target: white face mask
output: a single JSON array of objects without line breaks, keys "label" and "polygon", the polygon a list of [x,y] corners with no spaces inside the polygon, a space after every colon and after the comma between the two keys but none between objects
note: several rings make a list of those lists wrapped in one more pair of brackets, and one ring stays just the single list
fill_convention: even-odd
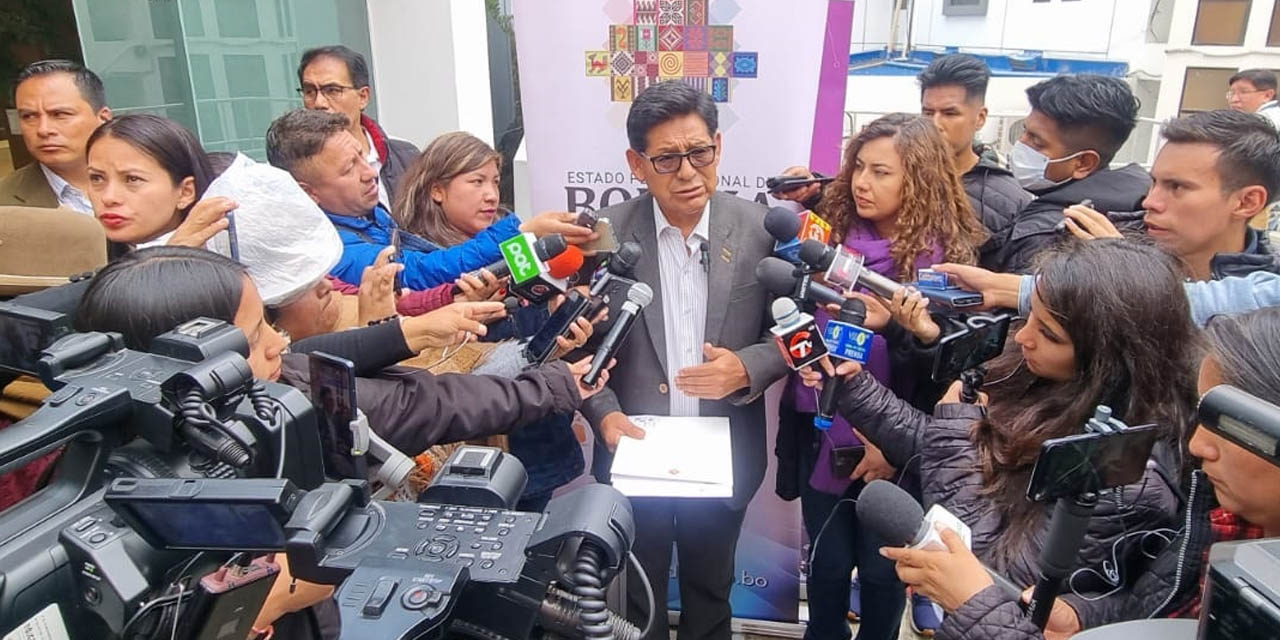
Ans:
[{"label": "white face mask", "polygon": [[1045,155],[1021,141],[1017,141],[1012,149],[1010,157],[1010,168],[1015,178],[1022,187],[1030,191],[1043,191],[1060,185],[1070,180],[1070,178],[1055,182],[1046,177],[1045,172],[1049,164],[1065,161],[1081,155],[1084,151],[1077,152],[1059,159],[1050,159]]}]

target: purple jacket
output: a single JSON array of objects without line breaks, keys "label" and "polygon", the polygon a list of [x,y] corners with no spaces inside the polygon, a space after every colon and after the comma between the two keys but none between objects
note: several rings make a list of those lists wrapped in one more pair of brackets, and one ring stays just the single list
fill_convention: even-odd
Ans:
[{"label": "purple jacket", "polygon": [[[817,490],[835,495],[841,495],[852,482],[848,477],[838,478],[831,472],[830,459],[834,447],[857,445],[859,441],[848,422],[838,414],[832,426],[821,439],[821,446],[814,470],[809,480],[811,486]],[[864,267],[894,280],[900,279],[900,270],[890,255],[891,242],[882,238],[869,226],[854,223],[843,243],[845,248],[865,256]],[[798,375],[793,373],[782,401],[801,413],[817,414],[817,391],[804,386]],[[891,369],[888,345],[882,336],[876,335],[873,340],[869,361],[864,368],[881,383],[892,388],[890,380]],[[943,253],[940,245],[935,244],[932,250],[916,260],[916,268],[926,268],[942,260]],[[819,327],[824,329],[831,316],[821,307],[814,315]]]}]

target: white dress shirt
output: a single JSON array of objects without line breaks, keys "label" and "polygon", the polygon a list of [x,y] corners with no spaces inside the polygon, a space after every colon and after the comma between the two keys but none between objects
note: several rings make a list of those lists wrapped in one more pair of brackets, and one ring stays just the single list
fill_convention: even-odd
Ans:
[{"label": "white dress shirt", "polygon": [[675,378],[681,369],[702,364],[708,289],[708,263],[704,263],[701,245],[709,240],[710,202],[706,206],[698,223],[686,239],[680,229],[668,223],[655,198],[654,203],[655,226],[657,239],[667,367],[667,385],[669,392],[671,416],[699,416],[699,400],[683,393],[676,387]]},{"label": "white dress shirt", "polygon": [[43,164],[39,164],[51,189],[62,207],[71,209],[89,215],[93,215],[93,207],[85,192],[74,186]]},{"label": "white dress shirt", "polygon": [[391,204],[386,187],[381,175],[381,171],[383,164],[377,150],[372,137],[367,129],[363,129],[365,134],[369,150],[366,160],[373,169],[377,175],[379,202],[390,212],[391,208]]}]

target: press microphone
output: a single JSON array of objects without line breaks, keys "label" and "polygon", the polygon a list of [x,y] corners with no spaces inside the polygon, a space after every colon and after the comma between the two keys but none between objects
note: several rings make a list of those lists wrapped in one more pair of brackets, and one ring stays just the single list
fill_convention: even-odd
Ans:
[{"label": "press microphone", "polygon": [[617,250],[608,260],[603,271],[592,284],[590,288],[590,294],[593,298],[603,293],[611,281],[618,278],[626,278],[630,277],[643,254],[641,246],[633,241],[628,241],[621,244]]},{"label": "press microphone", "polygon": [[797,270],[795,266],[780,258],[769,256],[761,260],[755,271],[756,279],[774,295],[790,297],[799,300],[806,300],[820,304],[833,304],[842,305],[845,299],[842,295],[829,287],[812,281],[810,277]]},{"label": "press microphone", "polygon": [[797,213],[784,207],[773,207],[766,214],[764,220],[764,228],[775,240],[774,254],[794,264],[800,264],[799,251],[802,241],[806,239],[815,239],[825,244],[830,238],[831,226],[823,219],[811,211]]},{"label": "press microphone", "polygon": [[547,301],[556,295],[565,292],[568,287],[568,278],[580,271],[585,258],[577,246],[569,246],[562,252],[546,261],[545,265],[530,271],[526,277],[519,277],[513,272],[510,291],[533,304],[539,304]]},{"label": "press microphone", "polygon": [[[839,278],[832,277],[828,280],[846,282],[850,288],[861,286],[884,298],[891,298],[903,285],[872,270],[863,268],[861,259],[849,260],[851,254],[842,247],[831,247],[822,242],[805,240],[799,251],[800,261],[817,271],[828,272],[834,265],[841,266],[848,265],[847,269],[842,269]],[[983,302],[983,294],[959,289],[934,289],[921,286],[918,290],[929,300],[950,308],[959,309],[981,306]]]},{"label": "press microphone", "polygon": [[[939,524],[955,531],[965,543],[966,547],[971,547],[971,529],[941,505],[935,504],[926,514],[918,502],[910,494],[893,483],[885,480],[873,480],[864,487],[857,500],[856,512],[860,522],[864,523],[890,546],[903,546],[908,548],[941,551],[948,550],[936,529]],[[1008,579],[983,565],[995,584],[1020,603],[1022,590]]]},{"label": "press microphone", "polygon": [[[532,269],[546,270],[540,268],[545,262],[567,250],[568,244],[562,234],[556,233],[537,238],[531,233],[525,231],[499,244],[504,259],[495,262],[484,268],[499,278],[514,274],[520,274],[528,277]],[[456,295],[462,290],[455,284],[451,292]],[[478,276],[480,271],[472,271],[468,275]]]},{"label": "press microphone", "polygon": [[827,352],[819,330],[812,316],[802,312],[791,298],[781,297],[773,301],[771,311],[776,323],[770,330],[785,360],[792,369],[799,369],[821,359]]},{"label": "press microphone", "polygon": [[[842,305],[837,319],[828,322],[824,335],[824,342],[832,356],[859,361],[865,364],[870,350],[871,332],[861,326],[866,320],[866,307],[864,301],[854,298],[845,301]],[[817,414],[814,419],[815,427],[821,430],[829,429],[833,424],[837,399],[844,382],[843,378],[833,375],[825,382],[819,397]],[[846,344],[845,351],[837,350]],[[832,326],[838,322],[846,326]],[[837,342],[832,343],[832,337]]]},{"label": "press microphone", "polygon": [[653,297],[653,290],[645,283],[636,283],[627,290],[627,300],[623,303],[618,319],[614,323],[594,354],[589,371],[582,379],[582,384],[587,387],[595,387],[601,373],[612,359],[624,341],[642,309],[649,305]]}]

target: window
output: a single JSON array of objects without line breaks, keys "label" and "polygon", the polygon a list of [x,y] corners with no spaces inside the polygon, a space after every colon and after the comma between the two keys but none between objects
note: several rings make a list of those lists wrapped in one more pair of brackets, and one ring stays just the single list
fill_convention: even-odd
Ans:
[{"label": "window", "polygon": [[1243,45],[1251,0],[1200,0],[1192,38],[1192,45],[1215,45],[1238,46]]},{"label": "window", "polygon": [[1280,47],[1280,0],[1275,0],[1267,42],[1267,47]]},{"label": "window", "polygon": [[1187,67],[1179,112],[1179,116],[1201,111],[1227,108],[1225,96],[1229,78],[1237,72],[1236,68],[1219,68]]},{"label": "window", "polygon": [[965,16],[986,15],[988,7],[988,0],[944,0],[942,10],[943,16]]}]

